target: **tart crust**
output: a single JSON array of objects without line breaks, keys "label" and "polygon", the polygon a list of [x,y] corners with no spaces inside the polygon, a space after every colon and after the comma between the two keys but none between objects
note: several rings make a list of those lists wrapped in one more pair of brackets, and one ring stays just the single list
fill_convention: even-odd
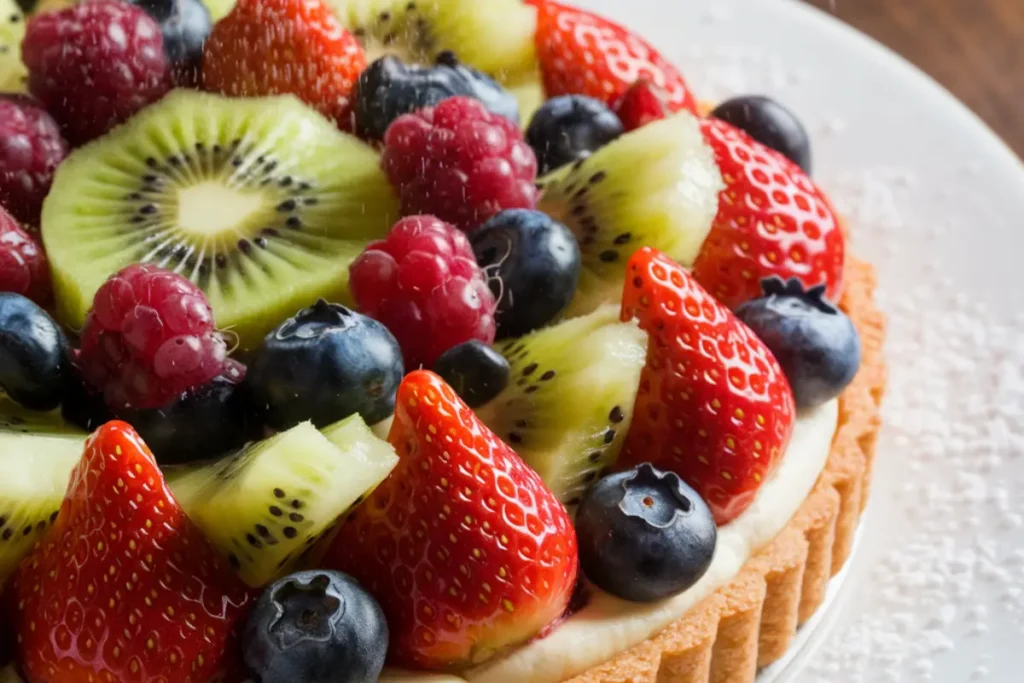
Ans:
[{"label": "tart crust", "polygon": [[886,370],[882,351],[885,335],[885,318],[875,305],[876,273],[871,264],[848,257],[841,306],[855,323],[862,339],[862,366],[856,378],[839,398],[839,421],[826,466],[813,489],[784,530],[772,542],[751,558],[736,577],[657,635],[565,683],[753,683],[759,669],[782,658],[800,626],[813,616],[824,600],[829,580],[842,569],[849,557],[859,520],[866,506],[881,420],[880,407],[886,384]]}]

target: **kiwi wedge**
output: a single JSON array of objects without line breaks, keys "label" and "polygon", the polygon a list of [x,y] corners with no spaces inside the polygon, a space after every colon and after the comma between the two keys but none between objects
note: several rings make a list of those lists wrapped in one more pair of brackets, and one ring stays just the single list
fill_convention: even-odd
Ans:
[{"label": "kiwi wedge", "polygon": [[342,23],[361,41],[371,62],[386,54],[394,54],[407,63],[433,64],[437,55],[446,49],[455,52],[461,61],[503,81],[514,75],[535,70],[536,56],[534,42],[536,23],[536,10],[518,0],[328,0]]},{"label": "kiwi wedge", "polygon": [[515,450],[541,477],[556,496],[566,505],[576,505],[585,490],[617,459],[630,424],[641,372],[646,360],[647,336],[634,322],[620,323],[618,307],[607,305],[591,313],[498,345],[496,349],[508,359],[511,367],[510,383],[504,391],[477,412],[486,425]]},{"label": "kiwi wedge", "polygon": [[12,0],[0,0],[0,93],[19,93],[24,91],[27,71],[21,59],[21,43],[26,31],[26,22],[25,17],[17,3]]},{"label": "kiwi wedge", "polygon": [[134,262],[152,263],[175,271],[197,283],[208,295],[220,328],[233,330],[243,350],[253,348],[281,321],[319,298],[347,302],[348,267],[369,241],[385,235],[398,215],[397,199],[380,166],[377,152],[290,96],[241,100],[179,89],[111,133],[73,152],[59,168],[42,214],[43,239],[50,259],[60,320],[76,330],[82,326],[96,290],[113,273]]},{"label": "kiwi wedge", "polygon": [[245,582],[259,587],[288,572],[303,551],[316,542],[352,506],[387,476],[398,460],[390,445],[376,438],[358,415],[319,432],[310,422],[256,443],[228,458],[207,464],[171,470],[167,473],[168,483],[186,513],[227,557]]},{"label": "kiwi wedge", "polygon": [[564,316],[587,314],[603,303],[620,301],[628,259],[642,246],[656,247],[686,267],[693,263],[718,211],[719,194],[724,185],[712,151],[705,141],[696,118],[683,112],[623,136],[586,159],[553,172],[540,180],[542,195],[539,208],[567,225],[574,232],[581,247],[582,265],[579,289]]},{"label": "kiwi wedge", "polygon": [[0,586],[35,544],[41,535],[53,522],[65,496],[71,472],[82,456],[86,435],[64,424],[58,413],[31,413],[22,409],[0,394]]}]

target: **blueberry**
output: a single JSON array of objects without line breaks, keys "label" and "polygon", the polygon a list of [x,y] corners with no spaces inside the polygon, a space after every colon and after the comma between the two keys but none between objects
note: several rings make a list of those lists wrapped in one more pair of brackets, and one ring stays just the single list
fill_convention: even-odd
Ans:
[{"label": "blueberry", "polygon": [[764,96],[744,96],[727,100],[714,109],[710,116],[727,122],[744,131],[757,141],[781,153],[799,166],[807,173],[811,174],[811,148],[809,136],[801,122],[791,111],[772,99]]},{"label": "blueberry", "polygon": [[797,407],[803,409],[814,407],[837,397],[856,375],[861,363],[861,346],[858,332],[848,316],[824,299],[825,285],[819,285],[806,290],[797,278],[785,282],[777,277],[764,279],[762,286],[765,296],[742,304],[735,314],[762,339],[778,360],[792,388]]},{"label": "blueberry", "polygon": [[358,78],[355,96],[355,114],[357,133],[366,140],[382,140],[387,129],[396,118],[455,96],[468,96],[478,99],[492,112],[505,117],[519,125],[518,103],[514,97],[493,79],[481,72],[460,63],[452,51],[444,51],[438,55],[435,66],[407,65],[394,56],[385,56],[372,63]]},{"label": "blueberry", "polygon": [[485,404],[497,396],[508,385],[510,366],[505,357],[486,344],[478,340],[471,340],[458,345],[443,353],[435,362],[433,370],[446,381],[472,409]]},{"label": "blueberry", "polygon": [[633,469],[606,477],[593,486],[584,496],[577,510],[576,525],[580,555],[580,565],[586,577],[599,588],[615,596],[634,602],[653,602],[681,593],[695,584],[709,568],[716,548],[717,528],[709,508],[696,492],[683,482],[678,475],[657,470],[651,464],[643,464]]},{"label": "blueberry", "polygon": [[12,293],[0,293],[0,389],[19,405],[30,410],[49,411],[58,407],[62,401],[69,367],[69,344],[61,329],[45,311],[25,297]]},{"label": "blueberry", "polygon": [[379,604],[349,575],[333,571],[305,571],[288,576],[270,585],[254,605],[243,634],[243,659],[252,678],[260,683],[367,683],[378,680],[384,664],[389,638],[388,626]]},{"label": "blueberry", "polygon": [[576,291],[580,278],[581,254],[576,239],[567,227],[542,212],[521,209],[500,212],[469,236],[479,264],[488,275],[491,288],[498,300],[496,316],[498,339],[521,336],[550,323],[568,306]]},{"label": "blueberry", "polygon": [[311,419],[317,427],[324,427],[358,412],[368,424],[374,424],[393,414],[396,392],[403,375],[402,353],[393,335],[381,323],[341,306],[320,300],[310,308],[305,309],[270,333],[253,357],[246,382],[246,387],[253,405],[263,413],[267,425],[278,430],[285,430]]},{"label": "blueberry", "polygon": [[589,156],[595,151],[611,142],[623,134],[624,128],[618,116],[600,101],[586,96],[566,95],[550,99],[536,112],[526,132],[526,140],[535,151],[541,174]]},{"label": "blueberry", "polygon": [[210,13],[201,0],[128,0],[133,4],[137,5],[153,18],[161,27],[164,44],[164,50],[180,83],[192,85],[198,82],[198,77],[201,70],[204,45],[211,32],[213,24]]}]

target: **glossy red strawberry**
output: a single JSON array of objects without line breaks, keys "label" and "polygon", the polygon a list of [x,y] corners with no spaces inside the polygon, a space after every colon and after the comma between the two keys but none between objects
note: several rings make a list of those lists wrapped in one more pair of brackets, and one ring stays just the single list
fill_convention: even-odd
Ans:
[{"label": "glossy red strawberry", "polygon": [[389,438],[401,457],[399,465],[340,530],[325,559],[326,566],[353,574],[378,600],[386,613],[391,633],[391,658],[396,664],[423,669],[439,669],[464,665],[532,638],[565,612],[574,589],[578,568],[576,536],[569,515],[536,475],[512,450],[484,426],[448,385],[432,372],[420,370],[407,375],[398,392],[395,419]]},{"label": "glossy red strawberry", "polygon": [[614,104],[612,109],[619,117],[626,131],[629,132],[640,128],[650,123],[666,118],[668,110],[660,91],[649,79],[643,78],[632,85]]},{"label": "glossy red strawberry", "polygon": [[568,94],[582,94],[601,100],[610,106],[638,79],[649,79],[663,94],[666,106],[673,112],[684,110],[696,113],[697,103],[684,78],[656,49],[641,37],[614,22],[584,10],[548,0],[529,0],[538,10],[538,23],[535,41],[547,97]]},{"label": "glossy red strawberry", "polygon": [[676,472],[706,500],[720,526],[732,520],[749,506],[783,454],[791,436],[796,411],[791,389],[776,359],[751,330],[711,296],[683,268],[658,251],[644,247],[629,260],[622,309],[622,320],[637,319],[650,336],[647,363],[642,373],[633,421],[618,464],[624,469],[647,461],[659,468]]},{"label": "glossy red strawberry", "polygon": [[173,683],[206,683],[235,666],[235,630],[248,607],[251,595],[190,522],[166,486],[149,449],[128,424],[111,421],[88,439],[83,458],[72,473],[67,496],[55,523],[20,566],[14,580],[19,659],[28,680],[50,683],[85,683],[89,681],[139,681]]},{"label": "glossy red strawberry", "polygon": [[841,292],[845,253],[845,243],[839,219],[829,200],[802,169],[781,154],[755,141],[745,133],[725,122],[715,119],[704,119],[701,124],[705,139],[712,148],[726,185],[720,196],[719,212],[695,262],[693,272],[697,280],[720,301],[732,308],[761,295],[761,280],[774,275],[786,280],[796,277],[808,288],[824,283],[827,299],[836,300]]}]

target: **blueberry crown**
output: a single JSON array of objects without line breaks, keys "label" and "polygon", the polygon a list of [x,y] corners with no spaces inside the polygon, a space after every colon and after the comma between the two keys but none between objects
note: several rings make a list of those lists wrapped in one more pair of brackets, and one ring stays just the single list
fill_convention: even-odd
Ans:
[{"label": "blueberry crown", "polygon": [[826,284],[818,284],[806,290],[801,280],[795,277],[785,280],[777,276],[772,276],[762,279],[761,284],[762,292],[765,297],[777,296],[782,297],[796,297],[824,313],[835,314],[839,312],[835,305],[830,302],[825,296]]}]

